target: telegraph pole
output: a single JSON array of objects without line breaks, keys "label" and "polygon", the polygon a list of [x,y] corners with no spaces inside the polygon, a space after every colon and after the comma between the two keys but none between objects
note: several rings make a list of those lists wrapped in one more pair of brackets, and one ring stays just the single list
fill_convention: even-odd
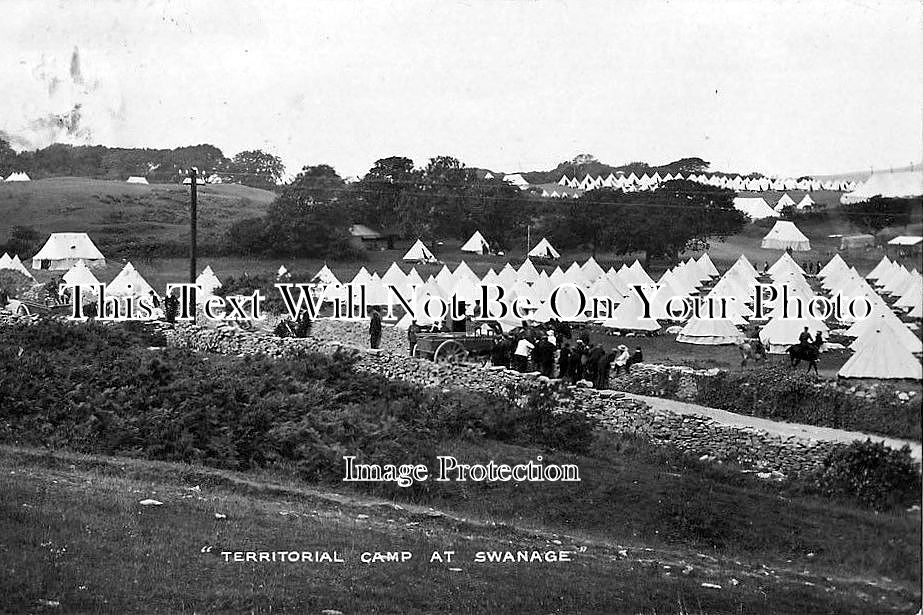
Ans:
[{"label": "telegraph pole", "polygon": [[194,283],[197,275],[196,259],[197,223],[197,167],[190,168],[189,175],[191,192],[190,209],[190,251],[189,255],[190,267],[190,283]]}]

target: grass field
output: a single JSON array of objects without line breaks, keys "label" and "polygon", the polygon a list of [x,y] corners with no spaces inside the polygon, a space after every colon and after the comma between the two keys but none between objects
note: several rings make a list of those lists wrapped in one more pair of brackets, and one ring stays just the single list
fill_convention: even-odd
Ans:
[{"label": "grass field", "polygon": [[[919,605],[919,513],[873,515],[802,504],[716,484],[698,492],[666,467],[645,478],[648,468],[623,467],[625,490],[614,490],[607,501],[589,498],[569,500],[573,512],[555,511],[556,524],[543,526],[516,517],[539,512],[523,506],[524,493],[501,509],[469,500],[460,511],[437,505],[436,509],[314,488],[263,474],[242,474],[174,464],[0,447],[1,543],[6,554],[0,568],[4,612],[86,612],[165,613],[188,612],[317,613],[326,608],[348,613],[691,613],[914,613]],[[733,540],[758,547],[744,556],[722,549],[683,546],[668,526],[688,535],[706,519],[688,516],[706,500],[713,501],[713,526],[718,532],[724,518],[736,527]],[[346,561],[341,564],[226,563],[219,552],[246,550],[338,551]],[[472,560],[478,550],[574,551],[572,563],[478,564]],[[362,552],[412,550],[414,558],[408,563],[369,564],[359,561]],[[650,513],[659,510],[673,520],[659,536],[652,527],[643,533],[631,528],[650,524]],[[432,551],[456,551],[454,563],[429,563]],[[599,514],[598,527],[566,521]],[[139,500],[157,498],[164,506],[142,507]],[[756,526],[750,512],[764,506]]]},{"label": "grass field", "polygon": [[[0,237],[7,238],[11,227],[19,225],[34,227],[43,237],[52,232],[87,232],[105,255],[116,250],[130,254],[133,246],[181,242],[189,242],[189,188],[178,184],[135,185],[123,182],[74,177],[60,177],[20,183],[0,183]],[[203,245],[215,243],[221,239],[229,226],[239,220],[263,214],[274,197],[274,193],[229,183],[225,185],[207,185],[198,187],[199,240]]]}]

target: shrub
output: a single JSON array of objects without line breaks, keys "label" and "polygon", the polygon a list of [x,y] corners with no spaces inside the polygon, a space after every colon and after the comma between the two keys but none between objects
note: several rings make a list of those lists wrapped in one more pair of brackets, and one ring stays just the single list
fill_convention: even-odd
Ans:
[{"label": "shrub", "polygon": [[0,401],[0,440],[104,454],[119,454],[240,469],[275,466],[294,467],[303,478],[318,481],[342,480],[342,455],[353,454],[370,463],[416,463],[437,456],[439,441],[456,438],[488,438],[506,442],[573,451],[588,449],[593,427],[583,415],[554,415],[547,390],[525,394],[518,390],[500,391],[496,395],[452,390],[441,392],[352,370],[353,356],[343,353],[328,355],[302,350],[287,358],[207,356],[180,349],[146,350],[160,341],[141,325],[126,326],[51,322],[0,329]]},{"label": "shrub", "polygon": [[7,297],[19,297],[25,291],[32,287],[34,282],[18,271],[4,269],[0,271],[0,289],[5,293]]},{"label": "shrub", "polygon": [[781,366],[769,366],[743,373],[720,372],[716,375],[696,375],[697,391],[694,402],[707,406],[764,418],[880,434],[895,437],[920,440],[922,432],[919,402],[901,403],[896,394],[896,389],[887,385],[879,386],[877,395],[871,398],[850,393],[842,387],[818,383],[805,373],[791,371]]},{"label": "shrub", "polygon": [[921,490],[919,469],[911,457],[909,446],[898,451],[886,446],[881,442],[866,441],[854,442],[847,446],[834,449],[827,458],[815,479],[816,487],[826,495],[841,496],[850,496],[865,505],[878,510],[884,510],[897,506],[906,506],[920,502]]}]

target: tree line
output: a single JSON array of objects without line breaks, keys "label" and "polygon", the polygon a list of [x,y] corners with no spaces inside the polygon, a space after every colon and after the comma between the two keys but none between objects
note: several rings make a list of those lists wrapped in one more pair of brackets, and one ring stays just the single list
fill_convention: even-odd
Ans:
[{"label": "tree line", "polygon": [[437,156],[418,168],[410,158],[397,156],[381,159],[359,180],[348,184],[328,165],[307,166],[282,189],[265,216],[241,221],[228,231],[228,244],[245,253],[277,256],[335,258],[354,254],[349,228],[352,224],[363,223],[393,238],[433,241],[450,238],[464,239],[479,229],[495,251],[524,245],[527,225],[533,227],[533,236],[547,235],[558,248],[624,253],[643,252],[647,258],[678,255],[685,247],[705,245],[710,239],[736,233],[746,222],[746,217],[733,207],[734,191],[685,181],[668,182],[656,191],[628,193],[608,188],[585,193],[578,199],[551,202],[474,169],[449,156]]},{"label": "tree line", "polygon": [[280,157],[255,149],[241,152],[229,158],[217,147],[207,144],[166,149],[134,148],[115,148],[98,145],[92,146],[78,146],[56,143],[40,149],[16,152],[6,140],[0,137],[0,176],[6,177],[13,172],[25,172],[33,179],[61,176],[73,176],[112,180],[124,180],[131,176],[144,176],[152,183],[178,183],[186,176],[190,168],[196,167],[206,176],[217,175],[223,180],[269,190],[275,189],[284,176],[285,169]]}]

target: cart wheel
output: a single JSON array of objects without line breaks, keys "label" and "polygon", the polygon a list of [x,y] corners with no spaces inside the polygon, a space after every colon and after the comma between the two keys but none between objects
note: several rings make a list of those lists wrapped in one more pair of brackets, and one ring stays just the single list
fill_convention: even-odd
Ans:
[{"label": "cart wheel", "polygon": [[458,363],[466,360],[468,353],[462,344],[454,340],[448,340],[438,346],[434,353],[433,360],[439,363]]},{"label": "cart wheel", "polygon": [[411,351],[411,357],[414,358],[420,358],[418,353],[419,345],[420,344],[414,344]]}]

